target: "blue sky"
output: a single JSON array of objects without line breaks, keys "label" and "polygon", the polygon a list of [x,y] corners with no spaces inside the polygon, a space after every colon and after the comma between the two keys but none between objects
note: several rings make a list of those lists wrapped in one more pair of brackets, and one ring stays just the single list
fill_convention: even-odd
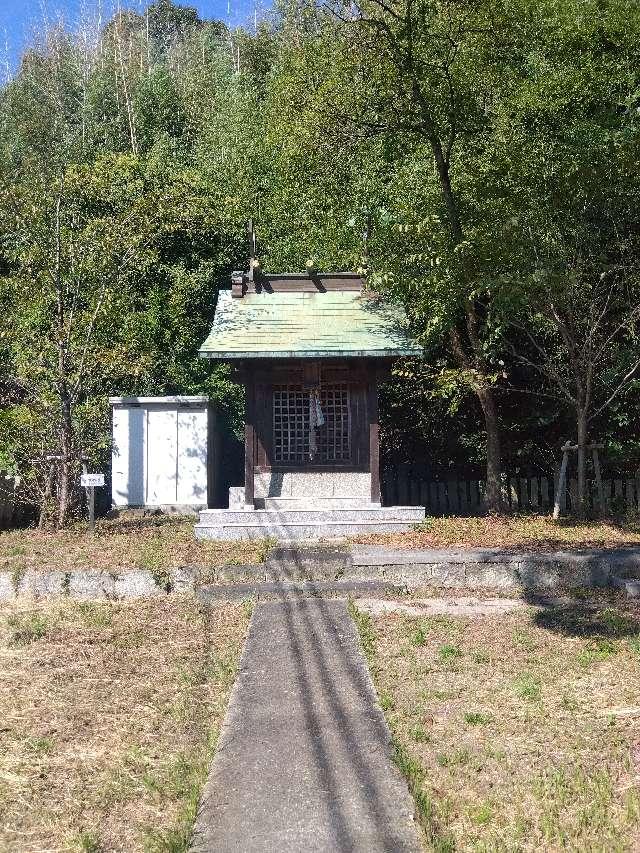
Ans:
[{"label": "blue sky", "polygon": [[[86,16],[92,16],[101,10],[103,19],[108,18],[118,6],[142,9],[148,4],[144,0],[0,0],[0,66],[0,82],[4,74],[7,61],[13,69],[23,47],[31,41],[34,31],[41,28],[44,20],[55,21],[61,16],[71,27]],[[178,5],[188,5],[197,7],[202,17],[222,20],[233,25],[244,22],[253,17],[255,3],[264,8],[265,3],[258,0],[183,0]]]}]

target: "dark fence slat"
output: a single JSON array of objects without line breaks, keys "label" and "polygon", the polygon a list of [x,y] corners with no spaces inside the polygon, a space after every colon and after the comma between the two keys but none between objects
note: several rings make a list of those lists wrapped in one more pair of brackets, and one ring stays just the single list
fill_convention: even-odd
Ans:
[{"label": "dark fence slat", "polygon": [[[483,511],[485,504],[484,498],[486,486],[484,480],[454,479],[443,481],[430,481],[406,464],[386,469],[384,477],[384,494],[387,505],[401,504],[424,506],[430,515],[472,515]],[[553,478],[544,476],[516,477],[505,476],[502,489],[505,501],[511,511],[548,511],[553,505],[557,486],[558,468]],[[605,504],[618,510],[637,510],[640,505],[640,475],[602,480]],[[574,511],[577,504],[577,479],[573,477],[568,480],[567,488],[560,501],[561,512]],[[594,510],[600,509],[596,479],[590,476],[587,481],[587,503]],[[3,503],[0,495],[0,526],[3,522]]]},{"label": "dark fence slat", "polygon": [[457,481],[447,481],[446,485],[447,491],[447,503],[448,511],[453,514],[458,514],[459,510],[458,487]]}]

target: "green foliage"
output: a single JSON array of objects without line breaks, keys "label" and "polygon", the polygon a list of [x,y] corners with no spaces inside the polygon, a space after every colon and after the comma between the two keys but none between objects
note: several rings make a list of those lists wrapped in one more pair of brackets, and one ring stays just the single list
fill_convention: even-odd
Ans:
[{"label": "green foliage", "polygon": [[[268,269],[350,268],[368,272],[369,284],[405,307],[415,336],[427,346],[428,364],[398,364],[382,399],[383,442],[405,460],[423,457],[442,466],[480,466],[489,454],[479,392],[494,394],[502,421],[504,446],[510,465],[548,467],[562,439],[575,432],[569,419],[588,401],[589,429],[608,439],[618,458],[640,453],[635,427],[640,381],[632,370],[637,358],[639,297],[637,215],[640,198],[637,139],[640,80],[640,11],[627,0],[520,0],[469,4],[362,0],[347,21],[344,9],[281,3],[274,24],[230,32],[219,22],[202,20],[195,9],[157,0],[145,12],[119,11],[103,28],[95,50],[78,34],[57,29],[25,53],[18,73],[0,92],[0,311],[13,322],[0,327],[0,469],[21,474],[23,497],[49,512],[75,474],[81,452],[103,465],[109,459],[109,394],[205,393],[212,397],[230,429],[239,431],[243,401],[228,369],[199,360],[196,352],[212,320],[217,291],[246,260],[245,220],[257,219],[260,262]],[[44,455],[69,452],[75,471],[60,472],[51,492]]]}]

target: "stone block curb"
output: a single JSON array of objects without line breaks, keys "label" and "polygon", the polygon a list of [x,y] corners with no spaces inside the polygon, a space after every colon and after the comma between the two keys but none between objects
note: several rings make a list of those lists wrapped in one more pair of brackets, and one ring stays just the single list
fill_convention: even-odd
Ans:
[{"label": "stone block curb", "polygon": [[312,584],[318,590],[324,585],[372,582],[402,589],[418,587],[543,591],[567,587],[616,587],[635,597],[640,597],[640,549],[595,549],[580,552],[522,553],[505,552],[498,549],[459,549],[448,551],[437,549],[400,549],[386,546],[319,544],[291,544],[274,548],[268,555],[265,563],[208,568],[188,565],[156,574],[144,569],[112,572],[79,569],[67,571],[38,572],[30,569],[20,575],[0,571],[0,600],[10,600],[18,595],[45,598],[65,595],[83,599],[124,599],[159,596],[172,592],[187,593],[208,583],[254,586],[258,584]]}]

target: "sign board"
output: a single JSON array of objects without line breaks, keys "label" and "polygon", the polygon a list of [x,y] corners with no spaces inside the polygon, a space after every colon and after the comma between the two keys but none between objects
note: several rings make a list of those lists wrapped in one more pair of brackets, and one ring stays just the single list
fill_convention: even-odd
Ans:
[{"label": "sign board", "polygon": [[96,487],[100,487],[105,485],[105,477],[103,473],[94,473],[90,474],[81,474],[81,485],[83,488]]}]

